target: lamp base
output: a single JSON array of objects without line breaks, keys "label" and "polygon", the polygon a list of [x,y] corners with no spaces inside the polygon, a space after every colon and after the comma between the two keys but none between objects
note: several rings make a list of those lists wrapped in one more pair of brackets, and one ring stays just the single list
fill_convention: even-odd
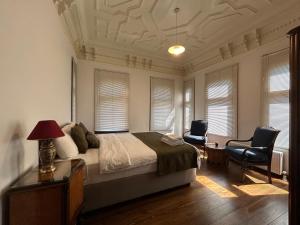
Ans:
[{"label": "lamp base", "polygon": [[47,173],[55,171],[56,168],[55,167],[53,164],[56,153],[56,150],[51,138],[47,140],[40,140],[39,155],[39,161],[40,173]]},{"label": "lamp base", "polygon": [[42,174],[47,173],[51,173],[55,171],[56,169],[56,167],[52,165],[49,167],[48,166],[46,167],[47,166],[40,167],[39,171],[41,172],[39,173],[44,173]]}]

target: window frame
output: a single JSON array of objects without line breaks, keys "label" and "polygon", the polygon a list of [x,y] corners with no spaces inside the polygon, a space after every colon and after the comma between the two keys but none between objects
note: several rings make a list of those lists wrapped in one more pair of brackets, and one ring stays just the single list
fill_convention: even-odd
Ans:
[{"label": "window frame", "polygon": [[[175,123],[175,80],[173,79],[164,78],[152,76],[150,78],[150,100],[149,121],[149,131],[160,132],[165,133],[172,132],[174,131]],[[172,101],[171,106],[172,104],[172,108],[171,112],[174,111],[173,125],[171,125],[170,129],[153,129],[156,127],[152,127],[153,118],[152,117],[152,112],[153,102],[152,97],[153,81],[155,80],[161,80],[168,81],[172,82]],[[167,101],[166,99],[165,101]]]},{"label": "window frame", "polygon": [[[130,100],[129,98],[130,94],[130,77],[129,73],[116,71],[111,70],[99,69],[98,68],[94,70],[94,89],[93,94],[94,92],[94,132],[97,134],[114,133],[118,133],[129,132],[130,129],[129,128],[130,125],[129,120],[130,114],[129,110]],[[117,130],[96,130],[96,118],[97,114],[96,110],[97,104],[96,105],[97,99],[96,89],[97,81],[97,73],[101,73],[102,72],[115,73],[115,74],[127,76],[128,81],[127,90],[127,97],[125,97],[127,100],[127,129],[121,130],[123,129]],[[101,76],[100,74],[99,76]]]},{"label": "window frame", "polygon": [[[190,131],[191,123],[194,119],[195,121],[195,78],[193,78],[191,79],[185,80],[183,84],[183,132],[187,132],[189,129]],[[192,90],[192,100],[188,103],[191,105],[192,111],[192,115],[191,120],[189,126],[189,128],[186,128],[186,109],[185,111],[187,103],[185,98],[186,92],[186,85],[188,82],[192,82],[192,86],[191,84]]]},{"label": "window frame", "polygon": [[[262,101],[261,112],[261,122],[262,126],[266,126],[268,127],[272,126],[269,123],[270,115],[269,106],[273,103],[280,103],[280,102],[284,104],[288,103],[289,105],[289,114],[288,119],[290,122],[290,86],[289,89],[275,91],[271,91],[269,90],[269,86],[271,74],[272,69],[270,64],[269,63],[272,57],[284,57],[288,60],[286,65],[290,66],[289,65],[289,53],[288,48],[286,48],[275,52],[264,55],[263,54],[262,60],[263,74],[262,72],[261,103]],[[276,145],[275,141],[274,147],[277,149],[285,150],[289,150],[290,147],[288,142],[288,147],[287,147]],[[290,79],[290,72],[288,68],[289,76]],[[289,132],[289,139],[290,137],[290,130]],[[290,126],[291,125],[289,121],[289,128]],[[278,142],[278,136],[277,138],[276,142],[277,140]]]},{"label": "window frame", "polygon": [[[208,119],[208,108],[210,104],[210,103],[227,102],[231,102],[231,106],[232,110],[231,109],[232,114],[229,118],[228,116],[228,121],[232,120],[231,129],[229,131],[227,127],[227,132],[230,131],[228,135],[226,136],[219,134],[213,133],[208,131],[208,135],[218,136],[219,137],[232,139],[233,138],[238,138],[238,74],[239,68],[238,64],[232,64],[234,65],[227,66],[217,70],[205,74],[205,87],[204,85],[205,93],[205,119],[209,122]],[[219,82],[228,80],[230,81],[232,86],[231,88],[231,92],[228,96],[224,97],[218,97],[211,99],[208,98],[208,90],[210,83],[214,83],[212,81],[208,81],[212,78],[209,76],[215,76],[220,78],[214,82]],[[231,69],[231,75],[226,74],[227,70],[228,70]],[[208,122],[208,128],[210,125]]]}]

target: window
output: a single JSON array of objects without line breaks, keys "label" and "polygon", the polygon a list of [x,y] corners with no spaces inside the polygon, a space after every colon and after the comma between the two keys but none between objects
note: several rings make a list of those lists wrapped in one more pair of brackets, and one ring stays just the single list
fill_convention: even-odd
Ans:
[{"label": "window", "polygon": [[228,137],[236,137],[237,135],[237,95],[237,84],[238,66],[234,65],[217,71],[206,74],[205,81],[205,86],[206,104],[205,108],[206,112],[206,119],[208,122],[208,133],[221,136]]},{"label": "window", "polygon": [[95,131],[102,132],[109,132],[128,131],[128,120],[129,88],[129,75],[127,74],[109,71],[101,70],[95,70]]},{"label": "window", "polygon": [[289,59],[288,50],[282,50],[282,51],[272,54],[267,55],[263,57],[263,65],[264,69],[263,80],[263,108],[263,125],[268,126],[281,130],[276,140],[275,145],[277,148],[288,149],[289,147],[289,111],[290,107],[289,100],[290,78],[289,69]]},{"label": "window", "polygon": [[195,96],[194,91],[195,93],[194,86],[194,80],[189,80],[184,82],[184,106],[183,110],[184,124],[184,129],[186,130],[190,129],[191,123],[193,119],[194,121],[194,100]]},{"label": "window", "polygon": [[151,102],[150,125],[150,130],[154,131],[169,132],[173,131],[174,127],[174,114],[175,116],[174,109],[174,80],[171,80],[151,77]]}]

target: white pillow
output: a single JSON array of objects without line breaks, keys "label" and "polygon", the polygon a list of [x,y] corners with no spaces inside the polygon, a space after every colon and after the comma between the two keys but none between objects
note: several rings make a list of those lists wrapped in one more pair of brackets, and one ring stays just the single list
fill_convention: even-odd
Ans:
[{"label": "white pillow", "polygon": [[62,159],[71,158],[76,156],[79,154],[78,149],[76,145],[70,135],[63,130],[65,136],[54,139],[54,144],[56,148],[57,155]]},{"label": "white pillow", "polygon": [[66,124],[66,125],[62,127],[62,131],[65,133],[69,134],[70,136],[71,132],[71,129],[77,124],[74,122],[70,122],[72,123]]}]

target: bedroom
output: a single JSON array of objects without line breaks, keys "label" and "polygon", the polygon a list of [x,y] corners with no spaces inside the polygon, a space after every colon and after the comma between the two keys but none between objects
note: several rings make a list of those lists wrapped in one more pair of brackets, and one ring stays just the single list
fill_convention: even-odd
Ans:
[{"label": "bedroom", "polygon": [[[190,125],[192,119],[201,120],[208,119],[208,130],[220,135],[209,137],[209,142],[217,142],[224,145],[224,124],[210,118],[206,99],[207,81],[206,77],[230,68],[236,68],[238,80],[232,80],[233,100],[230,117],[222,115],[222,121],[226,120],[231,137],[245,139],[251,137],[256,127],[264,125],[263,96],[263,76],[264,66],[278,54],[287,56],[285,52],[289,47],[289,39],[285,33],[300,25],[299,14],[300,5],[298,0],[279,1],[275,0],[254,1],[250,0],[228,1],[153,1],[99,1],[62,0],[46,1],[17,1],[1,0],[0,5],[0,21],[1,53],[0,68],[1,80],[0,87],[1,93],[0,164],[2,169],[0,173],[1,201],[8,187],[27,171],[38,165],[38,142],[26,140],[38,121],[52,119],[62,126],[71,121],[71,91],[72,57],[77,66],[76,83],[76,110],[72,112],[77,123],[81,122],[91,131],[97,131],[95,117],[95,71],[107,71],[128,76],[128,92],[126,122],[130,132],[148,132],[156,129],[155,117],[156,117],[151,89],[165,80],[172,81],[169,89],[172,94],[171,99],[166,106],[172,116],[165,131],[181,135]],[[90,215],[82,224],[107,224],[109,220],[116,219],[115,224],[164,224],[175,223],[205,224],[245,224],[244,217],[249,219],[248,224],[255,224],[258,214],[265,218],[264,224],[287,224],[288,204],[287,184],[283,189],[275,189],[277,182],[281,182],[274,174],[274,186],[267,186],[267,192],[282,191],[278,196],[265,194],[254,198],[256,203],[265,203],[251,214],[251,205],[230,209],[229,205],[246,200],[238,195],[248,186],[239,183],[240,168],[231,162],[228,173],[224,173],[222,167],[208,166],[206,159],[202,158],[195,182],[190,186],[164,192],[128,203]],[[168,54],[168,49],[176,40],[187,49],[181,56],[175,57]],[[189,80],[194,80],[194,89],[191,104],[184,102],[184,86]],[[282,170],[291,176],[289,169],[289,151],[286,147],[282,151]],[[255,175],[254,179],[258,179],[267,185],[267,178],[264,173],[258,173],[250,170],[248,176]],[[239,197],[226,198],[218,197],[220,192]],[[281,211],[273,216],[266,216],[271,209]],[[1,204],[1,218],[5,218],[5,204]],[[178,217],[172,217],[172,210],[178,213]],[[184,109],[192,109],[187,117]],[[177,7],[181,8],[177,14],[173,11]],[[200,204],[208,204],[202,211]],[[225,210],[219,210],[224,202]],[[159,215],[160,210],[165,212],[164,216]],[[205,193],[212,197],[205,199]],[[130,221],[120,222],[128,217]],[[284,144],[289,143],[283,136]],[[202,223],[199,217],[205,217]],[[271,208],[279,202],[278,207]],[[143,212],[137,211],[140,206]],[[288,130],[286,126],[281,129]]]}]

